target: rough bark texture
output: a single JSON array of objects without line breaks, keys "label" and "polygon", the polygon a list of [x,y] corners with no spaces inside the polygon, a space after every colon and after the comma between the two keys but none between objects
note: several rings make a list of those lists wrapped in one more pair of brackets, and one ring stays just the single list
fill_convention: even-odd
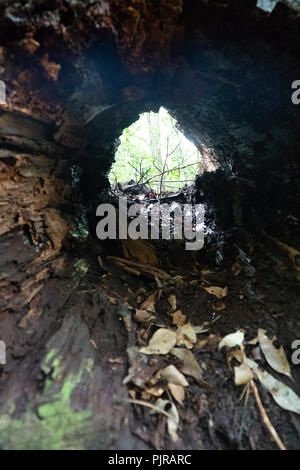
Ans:
[{"label": "rough bark texture", "polygon": [[[148,446],[129,431],[132,415],[126,402],[127,392],[122,382],[127,370],[125,362],[112,365],[107,361],[125,355],[127,331],[119,318],[126,316],[126,306],[113,307],[96,281],[98,274],[81,243],[76,244],[69,233],[80,228],[81,214],[86,215],[92,228],[96,208],[108,183],[106,178],[122,130],[138,118],[139,113],[165,106],[177,120],[183,132],[199,146],[213,147],[221,168],[216,174],[206,174],[197,184],[217,212],[220,225],[226,229],[248,230],[276,237],[300,250],[299,237],[287,217],[296,217],[300,197],[299,160],[299,107],[291,104],[291,82],[299,78],[300,20],[296,2],[279,3],[270,15],[258,9],[254,0],[200,1],[185,0],[151,1],[33,1],[23,3],[0,1],[0,78],[6,83],[7,101],[0,110],[0,336],[7,344],[7,365],[0,369],[0,445],[4,448],[136,448]],[[188,435],[183,447],[196,446],[196,441],[189,443]],[[96,350],[90,340],[99,345]]]}]

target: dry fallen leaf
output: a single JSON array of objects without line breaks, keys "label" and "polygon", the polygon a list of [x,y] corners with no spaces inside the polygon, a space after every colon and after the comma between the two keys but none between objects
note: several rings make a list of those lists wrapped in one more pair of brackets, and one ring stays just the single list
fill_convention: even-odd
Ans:
[{"label": "dry fallen leaf", "polygon": [[180,348],[173,348],[171,352],[174,355],[182,361],[183,363],[179,368],[183,374],[188,375],[193,377],[197,380],[202,378],[202,371],[199,365],[192,352],[188,350]]},{"label": "dry fallen leaf", "polygon": [[136,291],[135,295],[138,296],[142,294],[145,294],[146,293],[146,289],[142,287],[141,287]]},{"label": "dry fallen leaf", "polygon": [[192,349],[197,340],[197,337],[195,331],[193,327],[190,323],[187,323],[177,329],[177,339],[176,344],[179,345],[185,345],[186,348],[191,349]]},{"label": "dry fallen leaf", "polygon": [[19,43],[22,48],[28,52],[32,54],[33,53],[40,47],[40,43],[31,37],[24,37]]},{"label": "dry fallen leaf", "polygon": [[240,330],[235,331],[237,332],[228,335],[223,338],[220,342],[218,348],[219,350],[225,346],[232,348],[236,346],[240,346],[243,342],[244,338],[244,332]]},{"label": "dry fallen leaf", "polygon": [[234,380],[236,386],[247,384],[246,383],[250,382],[254,377],[253,373],[251,369],[246,363],[241,363],[239,367],[234,367],[234,371],[235,375]]},{"label": "dry fallen leaf", "polygon": [[168,297],[168,301],[173,311],[175,311],[177,308],[177,302],[176,297],[175,295],[171,295]]},{"label": "dry fallen leaf", "polygon": [[203,348],[208,342],[208,338],[204,338],[200,340],[199,340],[196,345],[196,348],[199,349]]},{"label": "dry fallen leaf", "polygon": [[260,369],[256,363],[256,362],[250,359],[246,359],[245,361],[248,366],[253,370],[258,379],[261,383],[269,392],[273,397],[276,403],[282,408],[286,410],[294,412],[300,415],[300,399],[298,395],[296,395],[294,391],[283,383],[276,379],[269,373]]},{"label": "dry fallen leaf", "polygon": [[[128,375],[123,379],[123,384],[127,384],[130,382],[140,388],[144,388],[147,383],[152,379],[156,372],[160,369],[165,365],[164,358],[160,356],[156,357],[149,357],[141,353],[140,352],[137,346],[132,346],[127,349],[129,362],[130,366],[128,371]],[[156,385],[156,383],[151,383],[151,386]]]},{"label": "dry fallen leaf", "polygon": [[172,314],[173,321],[171,322],[174,324],[178,326],[183,326],[185,324],[186,320],[186,316],[182,314],[181,310],[178,310]]},{"label": "dry fallen leaf", "polygon": [[160,387],[147,387],[143,390],[142,394],[142,398],[145,399],[149,399],[150,396],[160,397],[164,392],[164,388]]},{"label": "dry fallen leaf", "polygon": [[287,253],[289,258],[294,262],[295,262],[300,253],[298,250],[291,246],[287,245],[283,243],[277,239],[273,237],[268,235],[269,240],[270,239],[278,245],[281,249]]},{"label": "dry fallen leaf", "polygon": [[91,344],[92,344],[95,349],[99,349],[98,348],[94,340],[92,339],[90,339]]},{"label": "dry fallen leaf", "polygon": [[202,275],[207,275],[212,274],[215,272],[213,271],[208,269],[205,269],[201,270]]},{"label": "dry fallen leaf", "polygon": [[122,357],[118,357],[116,358],[109,358],[108,361],[110,364],[118,364],[123,365],[124,363],[124,359]]},{"label": "dry fallen leaf", "polygon": [[141,311],[142,310],[146,310],[150,312],[155,313],[155,300],[156,292],[155,292],[147,298],[140,306]]},{"label": "dry fallen leaf", "polygon": [[170,416],[167,421],[168,432],[174,442],[178,440],[177,430],[178,430],[179,421],[179,417],[177,409],[175,405],[168,400],[157,399],[156,406],[165,412],[167,407],[167,411]]},{"label": "dry fallen leaf", "polygon": [[170,383],[176,385],[184,386],[188,386],[189,385],[186,379],[182,373],[173,365],[170,365],[160,371],[161,377],[165,379],[170,385]]},{"label": "dry fallen leaf", "polygon": [[164,328],[160,328],[160,329],[156,331],[150,340],[148,346],[140,349],[143,354],[166,354],[175,346],[177,337],[175,332]]},{"label": "dry fallen leaf", "polygon": [[286,375],[292,379],[290,366],[283,347],[277,348],[274,346],[274,342],[278,339],[274,336],[271,341],[266,334],[266,330],[260,328],[258,331],[258,338],[260,345],[262,351],[268,363],[272,368],[278,372]]},{"label": "dry fallen leaf", "polygon": [[168,387],[172,395],[179,404],[183,405],[183,403],[185,396],[185,391],[184,387],[180,385],[177,385],[170,383],[169,382]]},{"label": "dry fallen leaf", "polygon": [[224,310],[226,307],[225,303],[221,300],[217,300],[219,301],[214,302],[212,306],[213,310],[218,311]]},{"label": "dry fallen leaf", "polygon": [[205,332],[208,332],[209,330],[209,328],[205,328],[205,324],[208,324],[208,322],[204,322],[204,324],[199,326],[193,326],[194,332],[197,334],[201,334]]},{"label": "dry fallen leaf", "polygon": [[152,245],[141,239],[135,240],[129,238],[121,241],[123,253],[125,258],[130,259],[135,259],[142,263],[151,265],[156,266],[159,264],[155,251]]},{"label": "dry fallen leaf", "polygon": [[136,395],[136,391],[132,389],[130,389],[128,390],[129,396],[133,399],[135,399]]},{"label": "dry fallen leaf", "polygon": [[207,291],[210,294],[215,296],[219,299],[221,299],[227,296],[228,292],[228,288],[227,286],[223,288],[215,286],[211,286],[213,287],[203,287],[203,289]]},{"label": "dry fallen leaf", "polygon": [[239,363],[242,363],[244,359],[244,355],[242,351],[240,349],[237,349],[233,350],[228,350],[226,356],[227,363],[230,370],[232,370],[231,365],[231,363],[232,359],[236,359]]},{"label": "dry fallen leaf", "polygon": [[57,81],[60,69],[61,69],[61,65],[54,62],[49,61],[48,55],[49,56],[48,52],[47,52],[40,58],[40,62],[49,79],[51,79],[55,81]]},{"label": "dry fallen leaf", "polygon": [[137,309],[135,315],[135,319],[139,322],[143,323],[147,323],[156,318],[152,315],[152,313],[145,310],[143,310]]}]

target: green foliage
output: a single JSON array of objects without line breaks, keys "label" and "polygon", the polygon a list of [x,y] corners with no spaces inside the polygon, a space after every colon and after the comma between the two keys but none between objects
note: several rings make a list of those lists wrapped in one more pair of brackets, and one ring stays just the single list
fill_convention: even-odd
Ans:
[{"label": "green foliage", "polygon": [[162,106],[159,113],[145,113],[141,115],[139,120],[124,131],[120,139],[121,143],[116,154],[109,176],[111,184],[133,180],[137,182],[144,182],[156,192],[165,191],[174,191],[193,181],[198,170],[201,156],[194,145],[184,137],[176,127],[176,122]]}]

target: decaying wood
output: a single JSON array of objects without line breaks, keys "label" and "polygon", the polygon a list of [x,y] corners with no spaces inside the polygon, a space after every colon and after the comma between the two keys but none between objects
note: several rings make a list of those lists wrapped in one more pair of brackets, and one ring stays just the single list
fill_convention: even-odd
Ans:
[{"label": "decaying wood", "polygon": [[[62,209],[70,203],[71,186],[67,170],[69,154],[66,150],[57,147],[53,137],[52,127],[21,114],[7,111],[0,115],[1,130],[0,139],[2,146],[0,153],[0,328],[1,338],[7,346],[7,366],[0,382],[0,446],[7,449],[12,448],[26,449],[33,448],[106,448],[112,445],[126,415],[126,392],[121,383],[120,365],[114,369],[105,364],[95,366],[95,355],[100,354],[106,341],[113,343],[113,354],[120,354],[125,346],[121,339],[115,342],[115,338],[122,338],[121,326],[116,317],[104,321],[103,314],[111,308],[108,301],[99,298],[88,311],[84,306],[86,297],[75,293],[74,288],[86,274],[85,265],[61,252],[62,243],[71,226]],[[106,404],[112,400],[104,384],[109,382],[116,391],[114,413]],[[94,341],[98,348],[96,352],[89,340]],[[94,325],[91,337],[90,324]]]},{"label": "decaying wood", "polygon": [[[139,270],[140,271],[149,276],[155,277],[166,280],[168,280],[172,277],[169,274],[162,270],[154,266],[148,265],[142,263],[136,262],[126,259],[113,256],[108,256],[107,258],[117,262],[117,264],[125,269],[131,268],[130,271],[137,274]],[[133,269],[130,267],[137,268],[137,270]]]}]

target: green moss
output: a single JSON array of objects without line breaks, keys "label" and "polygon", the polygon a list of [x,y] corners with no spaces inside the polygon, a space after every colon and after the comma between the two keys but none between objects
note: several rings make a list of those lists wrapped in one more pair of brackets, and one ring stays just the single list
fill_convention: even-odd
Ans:
[{"label": "green moss", "polygon": [[81,381],[84,373],[92,374],[94,362],[92,358],[84,358],[81,362],[78,373],[64,376],[64,366],[58,354],[58,350],[50,349],[42,363],[42,368],[46,373],[53,369],[52,378],[46,380],[43,394],[39,397],[38,416],[29,407],[25,414],[19,419],[14,419],[12,415],[15,409],[13,401],[6,408],[6,413],[0,417],[0,448],[7,449],[84,449],[86,436],[93,430],[92,413],[91,409],[76,411],[72,408],[71,397],[73,391]]},{"label": "green moss", "polygon": [[2,449],[12,449],[21,450],[38,449],[45,450],[49,449],[53,450],[68,449],[81,449],[85,448],[84,442],[86,433],[92,426],[91,418],[92,414],[90,410],[86,410],[78,412],[74,412],[62,399],[53,403],[46,404],[39,407],[39,413],[43,419],[39,419],[30,413],[26,413],[20,420],[13,420],[9,415],[5,415],[0,418],[0,444]]}]

